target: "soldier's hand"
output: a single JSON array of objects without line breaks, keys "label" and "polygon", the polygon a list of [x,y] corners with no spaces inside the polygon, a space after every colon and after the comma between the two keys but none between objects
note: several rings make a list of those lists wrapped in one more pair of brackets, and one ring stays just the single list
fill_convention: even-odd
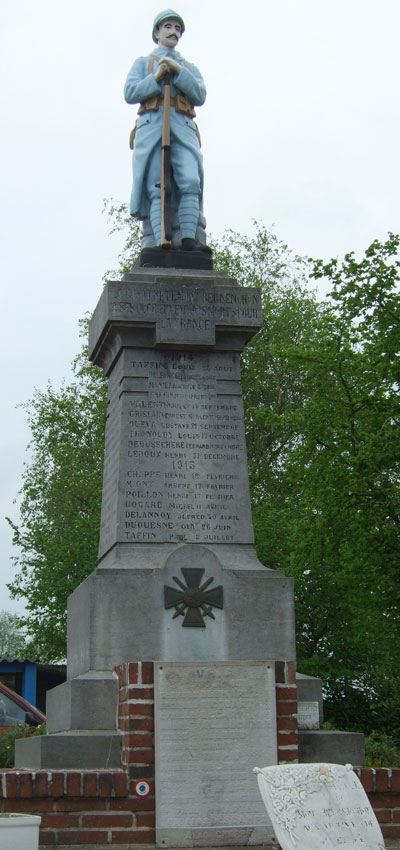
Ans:
[{"label": "soldier's hand", "polygon": [[159,64],[155,73],[154,76],[156,80],[157,81],[161,80],[169,70],[168,65],[164,61]]},{"label": "soldier's hand", "polygon": [[168,67],[169,71],[174,73],[177,74],[181,71],[181,65],[170,57],[165,57],[162,64],[164,64],[165,63]]}]

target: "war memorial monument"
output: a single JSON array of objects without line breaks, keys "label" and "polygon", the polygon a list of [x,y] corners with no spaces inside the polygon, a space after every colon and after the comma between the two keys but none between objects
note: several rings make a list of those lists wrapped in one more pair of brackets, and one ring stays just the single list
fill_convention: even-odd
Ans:
[{"label": "war memorial monument", "polygon": [[239,286],[235,280],[214,270],[204,231],[202,154],[193,114],[207,96],[200,71],[175,50],[186,25],[178,13],[166,9],[153,23],[154,50],[134,63],[125,84],[126,101],[140,104],[133,140],[133,187],[130,212],[143,220],[143,247],[137,263],[121,280],[108,282],[94,312],[89,331],[89,358],[103,369],[110,380],[98,568],[72,593],[68,605],[68,681],[50,693],[48,701],[48,735],[22,742],[17,748],[17,766],[39,769],[121,768],[121,732],[116,721],[118,692],[115,668],[127,662],[151,662],[154,666],[156,843],[163,847],[269,843],[273,832],[251,770],[255,764],[277,764],[276,665],[285,670],[295,662],[293,583],[280,572],[265,568],[256,557],[252,527],[239,364],[241,351],[261,326],[260,291]]}]

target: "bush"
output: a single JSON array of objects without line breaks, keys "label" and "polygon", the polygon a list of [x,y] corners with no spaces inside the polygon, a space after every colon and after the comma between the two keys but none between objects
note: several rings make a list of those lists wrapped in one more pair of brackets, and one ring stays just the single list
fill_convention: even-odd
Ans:
[{"label": "bush", "polygon": [[46,730],[45,725],[40,725],[33,730],[27,723],[21,723],[12,726],[0,733],[0,768],[12,768],[14,765],[15,740],[19,738],[24,738],[33,735],[40,735],[45,734]]},{"label": "bush", "polygon": [[365,762],[366,766],[377,767],[400,767],[400,752],[399,741],[394,740],[390,735],[382,732],[373,732],[365,738]]}]

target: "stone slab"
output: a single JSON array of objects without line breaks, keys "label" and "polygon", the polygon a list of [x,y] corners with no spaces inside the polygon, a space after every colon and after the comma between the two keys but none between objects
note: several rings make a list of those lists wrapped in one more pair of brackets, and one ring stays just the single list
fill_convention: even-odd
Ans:
[{"label": "stone slab", "polygon": [[130,329],[130,344],[135,345],[140,338],[140,347],[204,348],[215,349],[227,347],[239,351],[261,326],[261,295],[259,289],[238,287],[236,281],[218,273],[206,272],[199,274],[176,270],[166,271],[153,269],[148,272],[141,270],[131,273],[122,281],[111,281],[107,283],[93,316],[89,329],[89,358],[109,372],[124,329]]},{"label": "stone slab", "polygon": [[100,559],[117,543],[151,543],[172,542],[228,544],[252,544],[254,539],[252,526],[239,361],[239,354],[230,352],[208,353],[202,352],[148,351],[124,347],[109,381],[110,413],[107,419],[99,555]]},{"label": "stone slab", "polygon": [[[295,660],[293,587],[292,580],[281,573],[263,568],[240,570],[229,569],[229,557],[224,564],[209,547],[189,545],[169,550],[163,564],[160,557],[158,569],[150,559],[150,568],[98,570],[86,579],[70,596],[68,602],[68,677],[72,678],[89,670],[111,670],[118,664],[135,660],[196,661],[259,660]],[[174,608],[164,608],[165,587],[177,587],[174,576],[184,583],[184,567],[203,569],[203,581],[213,580],[209,588],[223,587],[223,608],[212,608],[213,617],[205,615],[203,627],[187,628],[183,626],[185,610],[181,616]],[[142,547],[142,559],[146,558],[146,547]]]},{"label": "stone slab", "polygon": [[162,846],[196,846],[250,843],[252,834],[256,831],[258,843],[268,843],[272,837],[272,829],[261,802],[254,793],[254,785],[250,765],[256,754],[271,764],[276,763],[275,671],[273,662],[256,663],[249,662],[208,664],[162,663],[155,664],[155,705],[156,803],[157,845]]},{"label": "stone slab", "polygon": [[310,765],[288,765],[276,767],[255,768],[261,795],[274,827],[275,833],[282,850],[367,850],[384,850],[384,842],[380,828],[367,796],[358,778],[353,771],[351,765],[346,766],[322,763]]},{"label": "stone slab", "polygon": [[121,746],[122,738],[120,733],[82,731],[39,736],[15,740],[15,767],[29,770],[54,769],[60,770],[73,769],[121,769]]},{"label": "stone slab", "polygon": [[323,706],[322,683],[322,679],[297,672],[296,677],[298,700],[306,702],[309,701],[318,701],[319,707],[319,726],[323,726]]},{"label": "stone slab", "polygon": [[272,825],[261,827],[244,826],[240,827],[217,827],[190,829],[169,829],[163,830],[162,835],[156,842],[157,847],[174,849],[180,847],[194,848],[231,847],[247,847],[260,846],[277,850],[276,842],[274,842],[272,834]]},{"label": "stone slab", "polygon": [[77,677],[61,684],[47,692],[46,704],[47,730],[49,734],[63,731],[81,729],[116,731],[117,727],[118,687],[118,682],[116,674],[108,671],[89,671],[86,675]]},{"label": "stone slab", "polygon": [[298,729],[319,729],[319,701],[302,701],[298,700],[298,708],[297,712],[298,720]]},{"label": "stone slab", "polygon": [[299,730],[299,760],[303,763],[322,762],[342,764],[350,763],[356,766],[363,766],[365,758],[365,748],[364,737],[362,733],[320,730]]},{"label": "stone slab", "polygon": [[210,249],[206,250],[196,247],[190,251],[185,251],[172,248],[166,249],[155,246],[155,247],[143,247],[134,267],[134,268],[149,267],[180,269],[191,270],[213,270],[213,265],[212,254]]}]

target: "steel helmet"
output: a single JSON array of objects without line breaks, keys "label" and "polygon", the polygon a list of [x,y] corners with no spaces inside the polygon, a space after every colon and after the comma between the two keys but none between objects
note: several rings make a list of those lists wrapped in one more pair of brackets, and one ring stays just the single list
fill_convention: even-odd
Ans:
[{"label": "steel helmet", "polygon": [[178,13],[171,9],[166,9],[158,14],[155,18],[153,24],[152,37],[154,42],[158,44],[157,39],[155,36],[155,32],[160,25],[164,22],[168,20],[176,20],[180,23],[181,27],[181,31],[183,35],[185,30],[185,26],[184,22],[182,18]]}]

